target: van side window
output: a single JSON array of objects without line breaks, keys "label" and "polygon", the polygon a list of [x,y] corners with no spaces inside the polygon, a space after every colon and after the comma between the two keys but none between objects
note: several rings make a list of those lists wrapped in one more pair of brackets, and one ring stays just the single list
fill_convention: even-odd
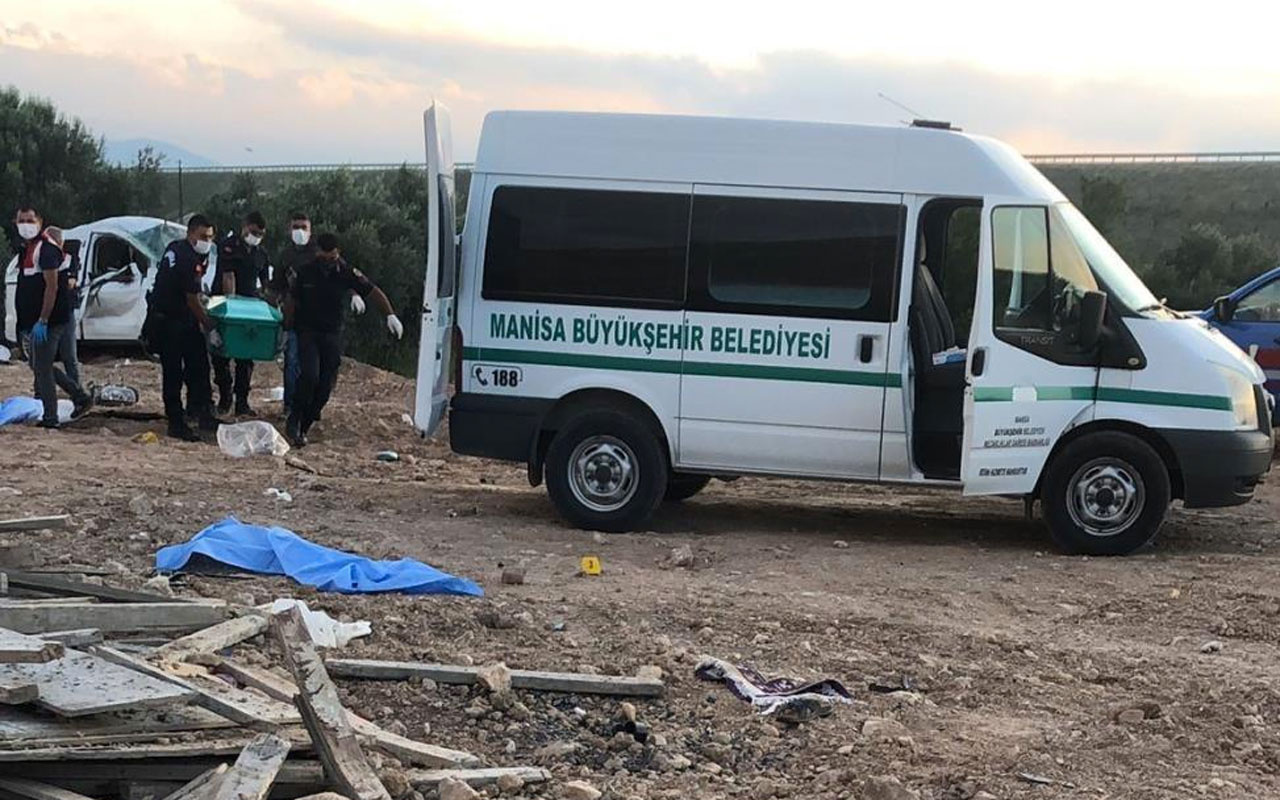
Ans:
[{"label": "van side window", "polygon": [[1062,220],[1056,208],[1034,207],[1001,207],[993,211],[994,283],[994,316],[996,328],[1052,331],[1061,330],[1077,320],[1079,301],[1087,291],[1097,291],[1098,285],[1087,260]]},{"label": "van side window", "polygon": [[695,197],[690,249],[691,274],[697,277],[700,310],[882,321],[891,319],[903,218],[901,205],[819,200],[700,195]]},{"label": "van side window", "polygon": [[610,304],[637,307],[679,308],[684,301],[690,198],[688,194],[511,186],[498,187],[492,199],[484,262],[482,294],[485,299],[578,304]]}]

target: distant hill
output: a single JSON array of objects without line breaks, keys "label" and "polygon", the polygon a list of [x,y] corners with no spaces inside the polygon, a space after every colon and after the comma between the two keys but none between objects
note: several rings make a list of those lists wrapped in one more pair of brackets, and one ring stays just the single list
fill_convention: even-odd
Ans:
[{"label": "distant hill", "polygon": [[140,138],[124,140],[109,140],[105,142],[104,153],[106,159],[109,163],[128,165],[135,163],[139,151],[150,146],[154,151],[164,157],[164,165],[168,167],[176,166],[180,160],[185,167],[204,167],[217,166],[217,162],[168,142]]}]

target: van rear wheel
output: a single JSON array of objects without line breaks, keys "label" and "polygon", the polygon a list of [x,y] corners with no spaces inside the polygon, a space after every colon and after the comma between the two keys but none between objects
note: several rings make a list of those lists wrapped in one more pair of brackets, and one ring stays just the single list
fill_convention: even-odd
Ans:
[{"label": "van rear wheel", "polygon": [[664,497],[665,502],[679,502],[691,498],[699,493],[709,484],[711,476],[674,472],[670,475]]},{"label": "van rear wheel", "polygon": [[646,424],[622,410],[603,409],[583,412],[573,417],[557,432],[548,449],[546,460],[546,479],[549,496],[561,515],[572,524],[583,529],[611,532],[624,532],[637,529],[649,519],[667,489],[669,472],[666,456],[657,435]]},{"label": "van rear wheel", "polygon": [[1042,488],[1041,497],[1045,518],[1055,541],[1065,552],[1094,555],[1125,555],[1145,545],[1155,537],[1165,518],[1171,497],[1170,479],[1164,462],[1151,446],[1133,435],[1113,430],[1085,435],[1069,444],[1050,463]]}]

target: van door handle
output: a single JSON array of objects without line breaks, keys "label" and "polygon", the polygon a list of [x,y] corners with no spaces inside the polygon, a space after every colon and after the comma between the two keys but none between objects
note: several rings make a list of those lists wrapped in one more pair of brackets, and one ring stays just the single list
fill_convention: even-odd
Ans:
[{"label": "van door handle", "polygon": [[859,337],[859,357],[862,364],[870,363],[874,355],[874,349],[875,337],[870,335],[864,335]]},{"label": "van door handle", "polygon": [[972,355],[970,366],[970,371],[972,376],[980,376],[985,372],[986,348],[979,348],[975,349]]}]

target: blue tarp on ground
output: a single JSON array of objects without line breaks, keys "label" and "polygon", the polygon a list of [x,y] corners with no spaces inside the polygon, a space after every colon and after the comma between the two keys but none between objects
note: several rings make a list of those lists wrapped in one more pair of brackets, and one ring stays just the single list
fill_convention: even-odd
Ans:
[{"label": "blue tarp on ground", "polygon": [[30,397],[14,396],[0,402],[0,427],[12,424],[22,424],[41,420],[43,413],[43,407],[40,401]]},{"label": "blue tarp on ground", "polygon": [[317,545],[284,528],[252,526],[229,517],[200,532],[187,543],[162,548],[156,555],[156,570],[168,572],[181,571],[192,556],[197,554],[246,571],[291,577],[298,582],[321,590],[350,594],[364,593],[449,594],[483,596],[483,590],[472,581],[447,574],[416,560],[379,561]]}]

